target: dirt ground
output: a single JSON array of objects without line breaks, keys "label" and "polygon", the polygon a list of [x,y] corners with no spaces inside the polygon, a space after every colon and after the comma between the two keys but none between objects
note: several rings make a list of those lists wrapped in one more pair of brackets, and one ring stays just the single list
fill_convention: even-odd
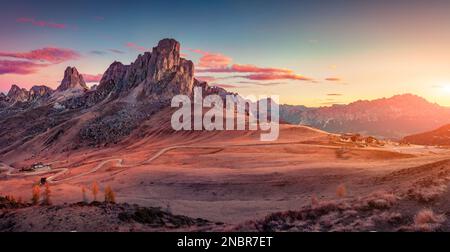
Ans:
[{"label": "dirt ground", "polygon": [[50,185],[53,204],[75,203],[83,199],[82,188],[85,188],[88,200],[94,200],[91,191],[93,181],[100,185],[99,199],[103,199],[103,191],[106,186],[112,187],[118,202],[151,207],[160,207],[174,214],[230,224],[239,224],[249,220],[262,219],[275,212],[296,211],[310,206],[312,201],[325,202],[338,200],[355,201],[380,191],[395,195],[403,202],[395,206],[398,212],[412,216],[422,209],[431,208],[439,213],[447,211],[447,201],[440,198],[447,193],[447,185],[450,178],[450,150],[437,147],[386,145],[361,147],[357,145],[335,142],[332,135],[308,127],[283,125],[277,142],[260,142],[258,132],[213,132],[193,134],[179,133],[168,136],[153,135],[145,138],[135,139],[134,143],[103,149],[90,149],[10,163],[2,159],[3,167],[0,176],[0,195],[10,195],[28,202],[31,197],[31,187],[42,177],[49,177],[50,174],[31,176],[7,176],[7,165],[17,168],[39,161],[52,164],[53,169],[67,168],[67,172],[54,178]]}]

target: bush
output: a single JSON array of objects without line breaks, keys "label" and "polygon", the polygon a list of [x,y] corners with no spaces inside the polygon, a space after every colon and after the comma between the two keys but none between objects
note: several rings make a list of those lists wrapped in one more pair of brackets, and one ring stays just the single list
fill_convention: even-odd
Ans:
[{"label": "bush", "polygon": [[336,190],[336,194],[339,198],[343,198],[344,197],[347,195],[347,190],[344,184],[340,184],[337,188]]},{"label": "bush", "polygon": [[445,220],[445,216],[436,214],[430,209],[423,209],[416,214],[414,218],[414,229],[418,231],[433,231],[440,227],[440,226]]}]

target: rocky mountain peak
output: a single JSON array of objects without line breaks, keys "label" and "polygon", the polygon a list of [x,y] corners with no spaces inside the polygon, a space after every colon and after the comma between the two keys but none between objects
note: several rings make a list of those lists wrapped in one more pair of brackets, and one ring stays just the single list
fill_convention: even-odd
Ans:
[{"label": "rocky mountain peak", "polygon": [[66,71],[65,69],[64,77],[60,85],[57,89],[57,91],[65,91],[69,89],[81,89],[88,90],[88,88],[82,76],[75,67],[67,67]]},{"label": "rocky mountain peak", "polygon": [[40,86],[34,86],[30,89],[29,94],[29,100],[31,101],[36,100],[42,98],[47,98],[51,96],[51,94],[55,91],[49,87],[42,85],[38,85]]},{"label": "rocky mountain peak", "polygon": [[7,95],[11,100],[16,101],[22,102],[27,101],[29,96],[29,92],[24,88],[21,88],[16,85],[12,85]]},{"label": "rocky mountain peak", "polygon": [[151,68],[150,69],[150,75],[153,81],[157,82],[162,79],[165,73],[171,71],[175,70],[174,68],[180,64],[180,43],[173,39],[164,39],[159,42],[157,46],[153,48],[152,55],[150,63]]}]

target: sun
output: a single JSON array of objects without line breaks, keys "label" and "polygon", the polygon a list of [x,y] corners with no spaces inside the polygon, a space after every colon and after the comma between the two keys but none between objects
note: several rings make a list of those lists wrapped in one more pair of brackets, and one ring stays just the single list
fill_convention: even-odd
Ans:
[{"label": "sun", "polygon": [[444,84],[446,85],[442,85],[442,90],[446,93],[450,93],[450,84]]}]

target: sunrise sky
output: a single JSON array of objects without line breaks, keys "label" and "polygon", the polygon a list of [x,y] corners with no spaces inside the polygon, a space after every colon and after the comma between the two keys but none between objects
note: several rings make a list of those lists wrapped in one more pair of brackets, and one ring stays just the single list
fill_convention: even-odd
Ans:
[{"label": "sunrise sky", "polygon": [[0,15],[0,91],[7,92],[13,83],[26,88],[43,84],[56,88],[62,78],[66,66],[75,66],[90,82],[95,83],[110,64],[116,60],[128,64],[134,60],[138,54],[151,49],[160,39],[168,37],[177,39],[181,43],[183,56],[195,62],[197,77],[243,95],[252,94],[278,94],[282,103],[325,106],[335,103],[346,103],[361,99],[372,99],[406,93],[413,93],[445,106],[450,106],[450,1],[347,1],[132,1],[14,1],[1,2]]}]

